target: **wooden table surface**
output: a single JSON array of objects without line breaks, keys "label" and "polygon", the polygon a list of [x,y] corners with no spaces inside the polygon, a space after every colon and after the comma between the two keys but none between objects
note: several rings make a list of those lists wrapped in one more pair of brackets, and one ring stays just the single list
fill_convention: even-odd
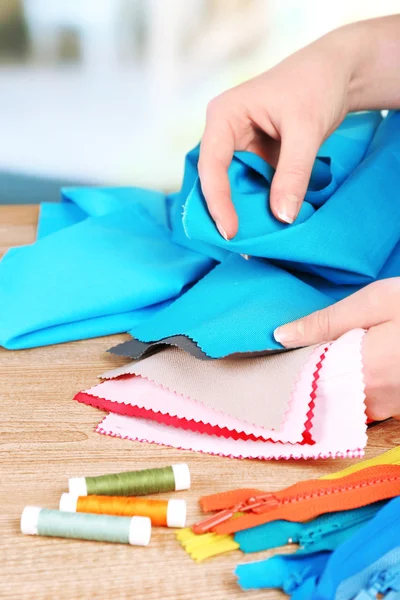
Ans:
[{"label": "wooden table surface", "polygon": [[[150,547],[138,548],[122,545],[23,536],[19,530],[19,519],[23,507],[29,504],[56,509],[61,492],[66,491],[67,477],[100,474],[131,469],[161,466],[187,461],[192,474],[192,489],[175,495],[188,500],[189,524],[200,515],[197,502],[200,495],[237,487],[260,487],[272,490],[343,468],[352,461],[313,461],[265,462],[214,457],[102,436],[92,431],[103,415],[99,410],[71,401],[75,393],[96,383],[96,376],[125,362],[106,353],[107,348],[126,338],[120,335],[43,348],[12,352],[0,349],[1,448],[0,523],[0,598],[5,599],[111,599],[128,598],[152,600],[221,600],[245,598],[251,600],[283,597],[276,591],[243,593],[237,586],[233,572],[236,564],[269,556],[267,552],[245,557],[238,551],[211,559],[199,565],[193,563],[177,543],[172,530],[154,529]],[[4,207],[0,208],[0,254],[10,246],[31,243],[35,238],[38,208],[33,206]],[[371,428],[366,456],[372,457],[400,443],[400,425],[393,420]]]}]

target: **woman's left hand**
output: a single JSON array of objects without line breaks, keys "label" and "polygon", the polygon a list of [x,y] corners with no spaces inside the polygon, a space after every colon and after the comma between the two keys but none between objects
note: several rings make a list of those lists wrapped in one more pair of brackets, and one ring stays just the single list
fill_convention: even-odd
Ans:
[{"label": "woman's left hand", "polygon": [[312,345],[334,340],[352,329],[361,328],[367,330],[363,345],[364,373],[366,388],[366,404],[368,417],[374,420],[381,420],[391,417],[400,418],[400,277],[375,282],[343,300],[325,309],[314,313],[302,319],[278,328],[275,332],[275,338],[286,348]]}]

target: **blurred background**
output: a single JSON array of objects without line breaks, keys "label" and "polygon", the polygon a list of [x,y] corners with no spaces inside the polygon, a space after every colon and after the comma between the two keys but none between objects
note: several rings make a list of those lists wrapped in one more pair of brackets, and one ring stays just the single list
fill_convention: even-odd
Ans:
[{"label": "blurred background", "polygon": [[201,137],[207,102],[218,93],[270,67],[292,52],[339,25],[366,18],[399,12],[399,0],[352,0],[333,2],[317,0],[0,0],[0,203],[19,202],[23,203],[57,199],[59,186],[65,184],[105,184],[136,185],[169,190],[177,189],[181,182],[184,155]]}]

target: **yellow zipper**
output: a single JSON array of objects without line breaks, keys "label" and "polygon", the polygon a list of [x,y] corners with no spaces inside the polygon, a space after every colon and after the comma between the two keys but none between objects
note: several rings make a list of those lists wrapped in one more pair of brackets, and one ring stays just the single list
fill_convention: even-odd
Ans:
[{"label": "yellow zipper", "polygon": [[390,464],[400,464],[400,446],[392,449],[374,458],[362,461],[356,464],[334,473],[320,477],[321,480],[335,479],[354,473],[366,468],[379,465]]},{"label": "yellow zipper", "polygon": [[213,533],[207,533],[199,535],[192,532],[191,528],[186,528],[176,532],[176,538],[181,544],[183,548],[195,562],[199,563],[208,558],[227,552],[239,549],[239,544],[233,540],[233,536],[229,535],[221,535]]}]

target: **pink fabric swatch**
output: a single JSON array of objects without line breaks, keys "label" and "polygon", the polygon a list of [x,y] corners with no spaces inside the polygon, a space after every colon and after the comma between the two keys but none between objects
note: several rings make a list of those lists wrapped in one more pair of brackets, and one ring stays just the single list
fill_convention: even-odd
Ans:
[{"label": "pink fabric swatch", "polygon": [[[321,348],[316,348],[300,372],[294,389],[290,398],[281,431],[277,431],[256,426],[215,410],[201,403],[173,392],[143,378],[126,376],[105,382],[77,395],[76,400],[118,413],[145,417],[162,422],[167,422],[159,416],[177,417],[177,420],[168,419],[168,425],[236,439],[258,439],[295,444],[304,441],[304,436],[307,435],[308,443],[312,443],[311,434],[312,426],[310,409],[312,386],[318,361],[321,354]],[[132,406],[152,412],[147,414],[133,410]],[[92,396],[110,401],[101,403],[91,399]],[[113,408],[110,402],[123,404],[126,408],[119,406]]]},{"label": "pink fabric swatch", "polygon": [[[363,450],[367,441],[366,428],[364,383],[362,368],[362,342],[364,334],[363,330],[355,330],[345,335],[330,346],[319,374],[318,384],[315,394],[315,403],[313,423],[313,433],[314,445],[290,444],[225,438],[178,429],[147,420],[113,414],[107,415],[96,429],[100,433],[140,441],[144,441],[189,450],[230,457],[267,459],[278,458],[301,458],[356,457],[363,456]],[[319,347],[319,355],[324,347]]]},{"label": "pink fabric swatch", "polygon": [[[281,431],[291,396],[304,366],[308,364],[309,358],[315,348],[304,348],[279,354],[249,358],[236,358],[206,361],[199,360],[181,349],[171,347],[103,374],[101,379],[109,379],[125,374],[140,376],[176,393],[201,403],[214,410],[233,417],[238,420],[270,430]],[[313,378],[312,369],[310,375],[310,386]]]}]

